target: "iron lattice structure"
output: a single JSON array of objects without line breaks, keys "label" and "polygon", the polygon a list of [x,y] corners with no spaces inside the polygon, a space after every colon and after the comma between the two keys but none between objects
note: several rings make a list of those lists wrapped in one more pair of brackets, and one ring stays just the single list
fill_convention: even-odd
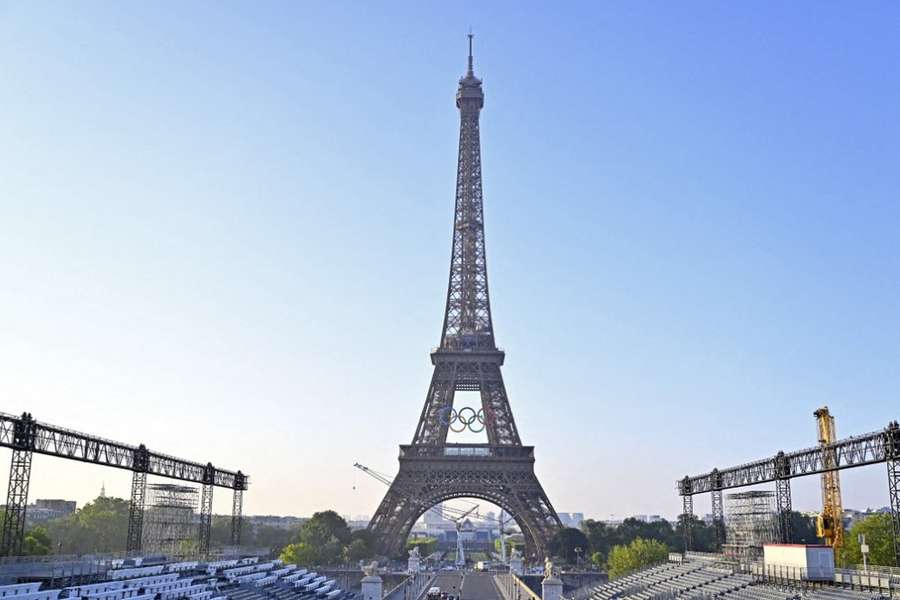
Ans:
[{"label": "iron lattice structure", "polygon": [[194,487],[172,484],[148,484],[150,502],[146,509],[142,549],[146,552],[156,552],[176,556],[192,554],[196,531],[194,523],[194,516],[198,498],[198,490]]},{"label": "iron lattice structure", "polygon": [[727,543],[723,546],[724,553],[747,564],[761,557],[763,545],[776,542],[778,527],[775,508],[775,492],[765,490],[734,493],[726,495],[726,515]]},{"label": "iron lattice structure", "polygon": [[126,547],[129,552],[140,552],[143,538],[144,508],[148,475],[202,484],[210,486],[210,500],[212,486],[232,489],[235,496],[231,530],[240,532],[242,517],[241,511],[243,496],[249,485],[249,478],[240,471],[229,471],[149,450],[142,444],[135,446],[37,421],[27,412],[18,417],[0,412],[0,447],[11,448],[12,456],[5,518],[0,539],[0,556],[19,555],[22,546],[32,459],[34,453],[132,471],[132,486]]},{"label": "iron lattice structure", "polygon": [[[776,501],[778,512],[777,538],[783,542],[792,542],[790,479],[879,463],[886,463],[896,566],[900,567],[900,423],[892,420],[884,430],[850,437],[814,447],[788,453],[779,452],[773,457],[721,470],[716,469],[700,475],[687,476],[676,482],[678,493],[684,500],[685,513],[688,509],[687,498],[700,493],[711,493],[715,503],[715,495],[725,489],[736,488],[769,482],[776,483]],[[686,540],[691,536],[685,532]]]},{"label": "iron lattice structure", "polygon": [[[536,559],[544,556],[546,545],[562,524],[534,473],[534,448],[522,445],[513,417],[500,369],[506,355],[496,347],[489,298],[485,245],[479,117],[484,101],[481,81],[474,75],[470,35],[467,74],[460,80],[455,102],[460,113],[460,131],[452,248],[447,297],[440,346],[430,355],[435,369],[411,445],[400,446],[400,469],[369,525],[385,554],[396,555],[404,546],[406,537],[417,518],[434,505],[453,498],[474,497],[494,503],[513,517],[524,534],[527,554]],[[453,444],[447,442],[449,423],[446,415],[458,390],[480,392],[488,444]]]}]

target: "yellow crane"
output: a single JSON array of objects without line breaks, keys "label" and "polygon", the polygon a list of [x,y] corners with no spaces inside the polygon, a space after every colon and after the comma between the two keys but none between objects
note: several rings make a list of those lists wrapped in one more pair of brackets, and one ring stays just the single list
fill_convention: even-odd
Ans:
[{"label": "yellow crane", "polygon": [[826,544],[834,549],[835,557],[839,561],[840,551],[843,545],[844,534],[843,525],[843,511],[836,452],[829,445],[836,441],[835,421],[826,405],[814,412],[817,422],[818,441],[823,450],[823,464],[824,470],[821,476],[823,510],[817,518],[817,536],[824,539]]}]

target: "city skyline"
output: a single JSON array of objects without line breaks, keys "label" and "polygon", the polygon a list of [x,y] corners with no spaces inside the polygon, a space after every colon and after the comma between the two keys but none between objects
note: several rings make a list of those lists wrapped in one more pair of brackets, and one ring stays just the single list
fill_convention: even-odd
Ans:
[{"label": "city skyline", "polygon": [[[891,33],[892,4],[818,10],[808,2],[757,13],[750,8],[708,5],[699,19],[672,8],[575,6],[567,13],[466,5],[473,22],[459,23],[458,15],[404,5],[362,17],[349,7],[197,5],[164,11],[152,7],[9,5],[0,26],[6,101],[0,129],[14,143],[0,149],[0,235],[2,411],[36,419],[250,474],[246,514],[373,513],[385,488],[353,469],[355,460],[392,475],[398,443],[408,443],[430,376],[428,352],[438,341],[449,253],[458,120],[452,94],[465,69],[465,33],[472,24],[486,97],[481,133],[485,170],[485,224],[498,345],[508,351],[504,374],[516,423],[537,454],[537,473],[556,509],[591,516],[680,513],[676,478],[816,444],[813,409],[830,405],[841,437],[880,429],[897,416],[900,303],[898,175],[900,78],[891,64],[900,44]],[[131,475],[35,456],[30,498],[91,499],[104,481],[108,494],[127,498]],[[846,506],[879,507],[888,503],[883,467],[842,473]],[[815,509],[820,482],[811,476],[794,483],[794,508]],[[229,494],[217,493],[213,510],[226,514]],[[815,28],[805,27],[810,10],[820,16]]]}]

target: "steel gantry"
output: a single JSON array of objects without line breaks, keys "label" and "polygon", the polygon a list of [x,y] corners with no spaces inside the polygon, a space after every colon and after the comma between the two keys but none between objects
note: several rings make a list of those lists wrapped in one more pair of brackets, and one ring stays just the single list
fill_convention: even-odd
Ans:
[{"label": "steel gantry", "polygon": [[212,487],[232,488],[236,497],[232,517],[232,533],[240,531],[242,495],[249,485],[249,478],[239,471],[234,472],[152,451],[142,444],[134,446],[36,421],[29,412],[18,417],[0,412],[0,447],[11,448],[12,456],[5,517],[0,540],[0,556],[20,554],[23,539],[32,457],[34,453],[132,471],[131,500],[126,548],[130,551],[140,551],[147,479],[149,475],[201,484],[208,503],[201,507],[200,546],[208,545],[211,516]]},{"label": "steel gantry", "polygon": [[[895,556],[895,561],[900,567],[900,425],[894,420],[883,430],[846,438],[827,444],[788,453],[780,452],[773,457],[725,469],[717,469],[700,475],[684,477],[675,484],[684,502],[684,524],[689,527],[693,504],[686,499],[702,493],[712,493],[715,508],[716,497],[722,490],[772,482],[776,483],[776,494],[780,537],[783,542],[792,540],[790,482],[793,478],[880,463],[887,464]],[[686,544],[691,538],[690,532],[684,531]]]}]

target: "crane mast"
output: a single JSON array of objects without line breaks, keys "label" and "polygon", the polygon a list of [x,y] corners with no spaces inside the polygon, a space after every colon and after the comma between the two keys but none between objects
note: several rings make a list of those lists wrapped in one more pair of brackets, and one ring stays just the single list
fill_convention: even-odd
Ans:
[{"label": "crane mast", "polygon": [[828,446],[837,440],[834,417],[830,413],[826,405],[814,412],[817,422],[818,441],[823,453],[823,465],[826,469],[821,476],[823,510],[817,519],[817,536],[824,539],[826,544],[834,549],[836,559],[839,559],[840,550],[843,546],[844,531],[843,526],[843,511],[836,451]]}]

